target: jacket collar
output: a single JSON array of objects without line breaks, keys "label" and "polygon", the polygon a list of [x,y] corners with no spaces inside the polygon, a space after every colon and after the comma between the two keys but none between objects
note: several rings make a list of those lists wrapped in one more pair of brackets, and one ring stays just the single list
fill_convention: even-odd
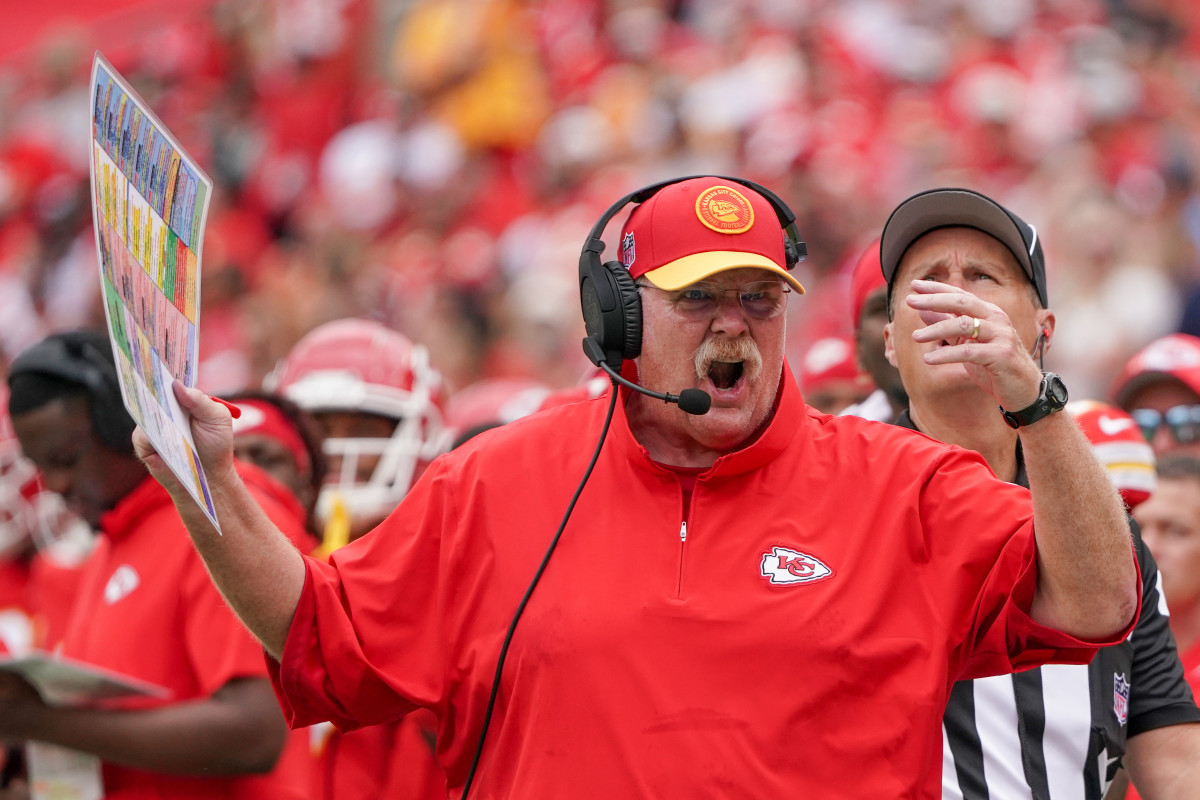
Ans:
[{"label": "jacket collar", "polygon": [[[790,446],[794,438],[807,428],[809,421],[798,387],[788,364],[784,362],[774,410],[763,434],[749,446],[721,456],[701,477],[733,476],[750,472],[774,460]],[[610,436],[625,459],[634,467],[656,473],[662,473],[666,471],[653,461],[646,450],[635,438],[630,428],[625,409],[631,390],[621,387]]]}]

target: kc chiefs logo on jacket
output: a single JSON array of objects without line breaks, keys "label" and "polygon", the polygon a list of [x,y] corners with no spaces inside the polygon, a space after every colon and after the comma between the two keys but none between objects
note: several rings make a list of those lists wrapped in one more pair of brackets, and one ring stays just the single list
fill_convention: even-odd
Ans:
[{"label": "kc chiefs logo on jacket", "polygon": [[761,556],[761,574],[768,579],[771,584],[787,584],[810,583],[823,580],[833,575],[833,570],[820,560],[813,556],[793,549],[777,546]]}]

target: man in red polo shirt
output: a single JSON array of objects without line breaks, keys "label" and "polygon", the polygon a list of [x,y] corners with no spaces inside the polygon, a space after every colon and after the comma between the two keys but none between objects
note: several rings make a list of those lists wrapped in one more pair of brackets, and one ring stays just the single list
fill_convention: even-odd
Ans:
[{"label": "man in red polo shirt", "polygon": [[[12,421],[24,452],[39,468],[49,489],[63,495],[69,507],[102,532],[100,542],[84,566],[78,596],[62,641],[63,656],[166,688],[171,696],[141,698],[102,708],[47,706],[20,677],[0,674],[0,739],[70,749],[70,773],[30,761],[34,779],[88,796],[98,788],[108,800],[243,798],[250,800],[301,800],[287,775],[272,773],[286,736],[286,727],[273,697],[258,645],[239,623],[211,583],[165,490],[145,472],[129,441],[135,424],[123,408],[111,347],[104,333],[77,331],[51,336],[19,355],[8,369]],[[292,548],[305,537],[301,521],[260,488],[266,476],[254,467],[238,467],[250,494]]]},{"label": "man in red polo shirt", "polygon": [[[232,467],[229,416],[224,408],[178,384],[227,535],[219,540],[141,433],[134,440],[152,472],[168,486],[219,586],[276,659],[278,692],[293,725],[328,718],[345,727],[386,721],[423,706],[439,720],[438,755],[456,795],[473,779],[483,797],[935,797],[940,787],[941,713],[953,680],[1058,660],[1087,661],[1097,645],[1123,639],[1137,610],[1137,574],[1121,507],[1098,463],[1072,420],[1056,414],[1029,426],[1032,492],[996,480],[979,456],[901,430],[851,417],[828,417],[806,408],[784,359],[785,306],[802,288],[790,271],[804,251],[786,206],[765,188],[735,178],[702,177],[657,184],[620,201],[599,222],[580,256],[589,356],[656,391],[679,391],[680,408],[629,388],[542,412],[482,434],[434,462],[385,522],[323,563],[296,555],[244,491]],[[1022,409],[1037,395],[1041,376],[1014,356],[977,367],[999,406]],[[948,319],[928,326],[933,336],[961,326],[955,293],[927,287],[918,303],[924,312]],[[598,263],[604,224],[628,202],[637,203],[622,232],[619,262]],[[943,348],[942,360],[970,358],[962,349]]]}]

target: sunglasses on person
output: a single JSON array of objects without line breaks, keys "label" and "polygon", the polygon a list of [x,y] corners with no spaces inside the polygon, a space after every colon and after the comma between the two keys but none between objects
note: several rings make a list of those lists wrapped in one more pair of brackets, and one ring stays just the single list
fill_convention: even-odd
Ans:
[{"label": "sunglasses on person", "polygon": [[1151,441],[1162,426],[1166,425],[1175,442],[1181,444],[1189,444],[1200,442],[1200,405],[1179,405],[1162,412],[1147,408],[1134,409],[1129,412],[1147,441]]},{"label": "sunglasses on person", "polygon": [[675,311],[686,318],[696,320],[709,318],[716,314],[726,295],[732,293],[736,295],[744,313],[753,319],[768,320],[776,317],[783,312],[786,305],[786,297],[791,291],[790,287],[781,281],[766,281],[754,282],[741,287],[727,288],[714,282],[700,281],[677,291],[662,290],[649,284],[643,284],[660,291],[666,292]]}]

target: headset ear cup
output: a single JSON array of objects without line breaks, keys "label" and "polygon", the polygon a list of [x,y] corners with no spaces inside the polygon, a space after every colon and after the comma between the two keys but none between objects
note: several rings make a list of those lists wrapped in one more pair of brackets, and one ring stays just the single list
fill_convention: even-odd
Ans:
[{"label": "headset ear cup", "polygon": [[621,322],[622,332],[622,356],[626,359],[633,359],[640,355],[642,340],[642,311],[640,295],[635,282],[625,267],[617,261],[606,262],[604,266],[613,276],[619,295],[622,318]]},{"label": "headset ear cup", "polygon": [[796,244],[785,232],[784,239],[785,265],[785,269],[789,271],[793,269],[799,261],[799,255]]}]

